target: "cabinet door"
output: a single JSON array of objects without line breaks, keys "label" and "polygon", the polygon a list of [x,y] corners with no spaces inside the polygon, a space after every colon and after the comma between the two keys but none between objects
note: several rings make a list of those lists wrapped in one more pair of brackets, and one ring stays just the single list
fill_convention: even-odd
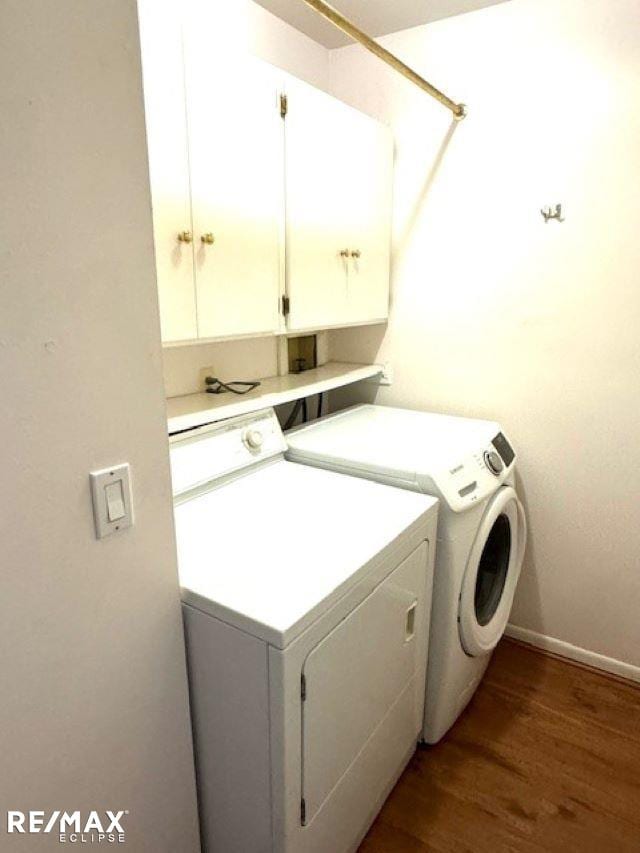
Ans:
[{"label": "cabinet door", "polygon": [[345,158],[348,163],[348,179],[349,191],[346,210],[350,252],[347,294],[347,310],[349,323],[361,323],[387,319],[389,308],[391,220],[393,168],[393,144],[391,132],[387,127],[361,113],[351,110],[349,134],[345,141]]},{"label": "cabinet door", "polygon": [[391,200],[393,157],[391,132],[378,122],[318,90],[297,81],[287,83],[289,106],[286,122],[287,254],[287,289],[291,302],[288,328],[297,330],[354,324],[384,319],[388,316]]},{"label": "cabinet door", "polygon": [[181,26],[178,9],[152,0],[139,0],[140,32],[149,163],[153,216],[155,251],[162,338],[164,342],[195,339],[197,331],[193,244],[178,240],[179,234],[192,232],[187,137],[184,97],[184,81]]},{"label": "cabinet door", "polygon": [[294,330],[311,329],[344,324],[349,320],[347,297],[348,258],[344,254],[349,248],[349,219],[347,212],[350,191],[348,163],[345,157],[345,145],[349,131],[350,109],[332,97],[310,86],[290,79],[287,83],[288,110],[285,123],[286,144],[287,290],[290,300],[289,329]]},{"label": "cabinet door", "polygon": [[220,63],[211,47],[206,29],[189,26],[186,31],[185,50],[186,83],[199,338],[211,338],[272,333],[279,329],[282,285],[281,249],[284,223],[283,130],[275,72],[269,67],[250,59]]}]

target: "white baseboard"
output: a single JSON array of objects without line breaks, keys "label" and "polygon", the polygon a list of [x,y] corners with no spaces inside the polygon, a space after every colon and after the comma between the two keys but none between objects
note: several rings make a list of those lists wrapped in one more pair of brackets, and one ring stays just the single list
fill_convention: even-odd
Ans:
[{"label": "white baseboard", "polygon": [[520,641],[569,659],[616,675],[640,683],[640,667],[581,648],[560,640],[523,628],[509,624],[505,632],[506,635]]}]

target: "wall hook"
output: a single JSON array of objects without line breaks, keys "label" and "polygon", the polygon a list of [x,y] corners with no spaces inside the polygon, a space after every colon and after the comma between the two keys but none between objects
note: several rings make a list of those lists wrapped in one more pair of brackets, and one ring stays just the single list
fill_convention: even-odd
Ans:
[{"label": "wall hook", "polygon": [[550,220],[556,220],[559,222],[564,222],[564,218],[562,216],[562,205],[558,203],[555,207],[555,210],[550,207],[542,208],[540,212],[544,219],[546,224]]}]

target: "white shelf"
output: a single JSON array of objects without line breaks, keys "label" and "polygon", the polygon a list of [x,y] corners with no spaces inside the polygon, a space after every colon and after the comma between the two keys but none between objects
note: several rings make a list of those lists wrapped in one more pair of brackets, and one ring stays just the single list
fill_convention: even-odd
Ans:
[{"label": "white shelf", "polygon": [[204,392],[167,399],[168,432],[173,433],[266,408],[285,404],[301,398],[326,392],[336,388],[380,375],[383,369],[382,365],[369,365],[335,362],[329,362],[323,366],[297,374],[262,379],[259,388],[241,396],[228,393],[217,395]]}]

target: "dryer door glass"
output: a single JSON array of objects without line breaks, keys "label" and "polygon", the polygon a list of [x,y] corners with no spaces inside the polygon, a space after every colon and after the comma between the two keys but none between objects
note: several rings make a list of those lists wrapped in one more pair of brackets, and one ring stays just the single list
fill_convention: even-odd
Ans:
[{"label": "dryer door glass", "polygon": [[494,615],[501,599],[508,571],[512,540],[511,531],[511,523],[507,514],[500,514],[496,520],[489,534],[480,559],[477,576],[474,600],[476,618],[480,626],[486,626]]}]

